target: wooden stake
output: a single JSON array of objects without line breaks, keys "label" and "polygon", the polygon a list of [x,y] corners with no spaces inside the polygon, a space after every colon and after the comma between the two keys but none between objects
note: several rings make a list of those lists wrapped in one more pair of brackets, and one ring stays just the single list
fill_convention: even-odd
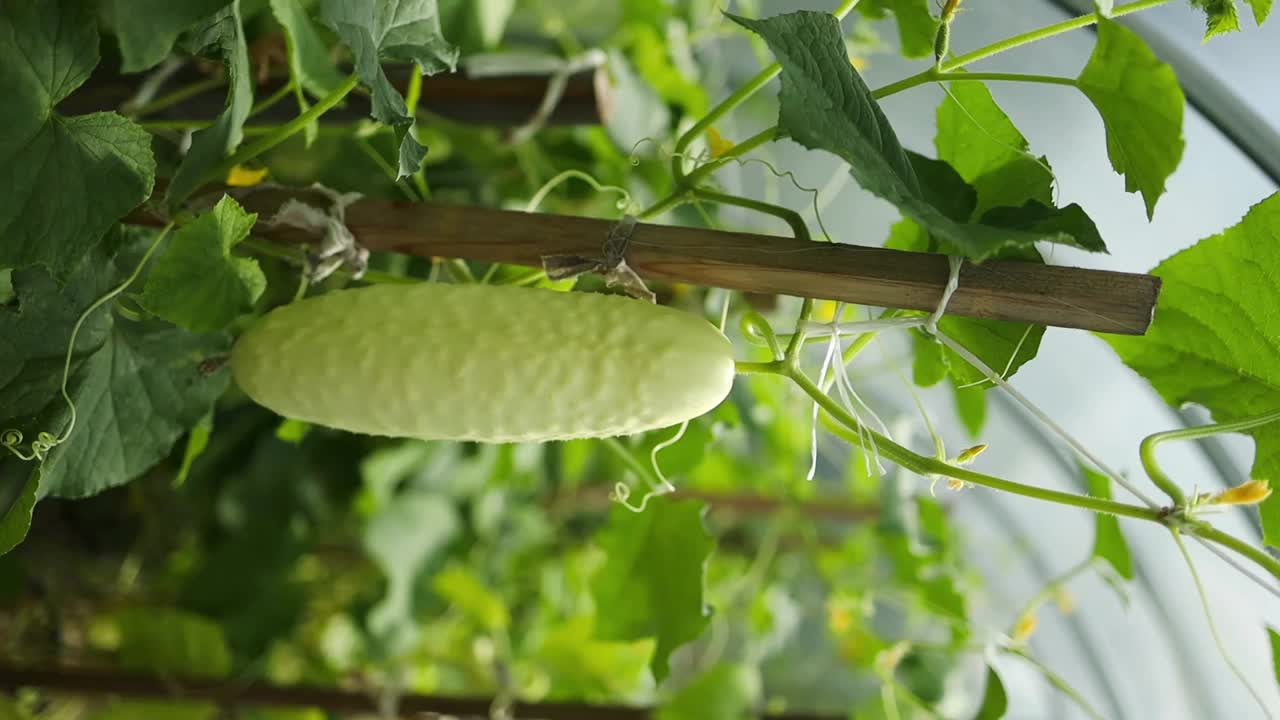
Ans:
[{"label": "wooden stake", "polygon": [[[932,311],[940,302],[949,271],[946,256],[849,245],[799,241],[793,238],[653,224],[637,224],[625,259],[646,280],[663,280],[746,291],[841,301],[879,307]],[[544,255],[599,256],[612,222],[589,218],[404,201],[364,199],[346,209],[347,223],[359,242],[370,249],[427,257],[444,257],[541,267]],[[1151,322],[1161,280],[1155,276],[1009,261],[963,265],[959,287],[947,305],[947,314],[1132,335],[1143,335]],[[265,220],[290,196],[324,208],[328,201],[314,192],[264,188],[241,196],[242,204]],[[297,243],[315,240],[292,229],[270,229],[261,221],[254,233],[282,242]],[[128,222],[157,225],[161,219],[136,211]]]},{"label": "wooden stake", "polygon": [[[187,677],[159,676],[71,667],[30,668],[0,664],[0,690],[14,691],[20,688],[37,688],[74,696],[100,696],[148,699],[155,701],[209,701],[224,707],[257,706],[292,708],[313,708],[336,714],[375,713],[377,706],[374,693],[356,690],[307,686],[277,686],[233,680]],[[510,709],[512,717],[548,720],[647,720],[655,714],[651,708],[548,701],[537,703],[516,702]],[[470,719],[490,718],[492,698],[466,698],[404,694],[399,697],[397,717],[409,718],[457,717]],[[844,716],[797,713],[761,715],[762,720],[833,720]]]}]

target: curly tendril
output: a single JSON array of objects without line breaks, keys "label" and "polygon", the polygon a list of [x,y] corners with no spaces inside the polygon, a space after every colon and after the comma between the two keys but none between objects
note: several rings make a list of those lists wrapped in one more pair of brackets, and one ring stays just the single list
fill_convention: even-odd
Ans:
[{"label": "curly tendril", "polygon": [[78,335],[88,317],[105,304],[120,295],[135,281],[156,250],[172,229],[174,223],[170,223],[161,230],[130,274],[119,284],[90,304],[78,317],[73,327],[68,341],[60,387],[60,393],[68,409],[68,418],[65,426],[58,435],[45,431],[40,431],[29,445],[29,450],[24,452],[21,446],[25,435],[19,429],[9,428],[0,431],[0,444],[21,460],[43,463],[52,449],[68,440],[76,424],[77,408],[68,391],[68,384],[72,359]]}]

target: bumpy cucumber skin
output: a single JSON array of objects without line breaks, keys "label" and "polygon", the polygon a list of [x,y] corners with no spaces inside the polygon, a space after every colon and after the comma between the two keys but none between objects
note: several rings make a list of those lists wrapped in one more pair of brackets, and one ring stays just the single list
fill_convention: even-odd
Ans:
[{"label": "bumpy cucumber skin", "polygon": [[510,287],[427,283],[405,286],[386,285],[333,292],[281,307],[265,315],[236,342],[230,363],[237,383],[252,400],[282,415],[333,428],[372,435],[491,442],[542,441],[627,435],[673,425],[710,411],[728,395],[735,374],[730,342],[705,320],[688,313],[618,296]]}]

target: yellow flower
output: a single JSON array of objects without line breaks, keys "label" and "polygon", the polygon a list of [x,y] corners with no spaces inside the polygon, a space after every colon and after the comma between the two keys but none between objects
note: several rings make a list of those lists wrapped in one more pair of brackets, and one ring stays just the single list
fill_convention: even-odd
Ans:
[{"label": "yellow flower", "polygon": [[841,606],[833,605],[828,607],[828,616],[829,626],[836,634],[843,634],[849,630],[852,625],[852,616],[848,609]]},{"label": "yellow flower", "polygon": [[1269,497],[1272,491],[1267,480],[1248,480],[1213,497],[1210,502],[1214,504],[1239,505],[1251,505],[1260,503]]},{"label": "yellow flower", "polygon": [[1029,613],[1022,616],[1015,625],[1011,638],[1014,643],[1021,645],[1033,634],[1038,625],[1038,617],[1033,613]]},{"label": "yellow flower", "polygon": [[985,444],[980,444],[964,450],[957,455],[953,460],[954,464],[962,466],[970,464],[989,447]]},{"label": "yellow flower", "polygon": [[708,143],[712,158],[716,158],[720,157],[734,147],[734,143],[724,138],[714,127],[707,128],[707,132]]},{"label": "yellow flower", "polygon": [[260,183],[265,179],[269,172],[267,168],[253,169],[239,165],[235,165],[228,172],[226,180],[226,184],[233,187],[247,187],[256,185]]},{"label": "yellow flower", "polygon": [[1065,589],[1059,589],[1054,595],[1055,602],[1060,612],[1065,615],[1073,613],[1076,607],[1076,600],[1074,595],[1069,591]]}]

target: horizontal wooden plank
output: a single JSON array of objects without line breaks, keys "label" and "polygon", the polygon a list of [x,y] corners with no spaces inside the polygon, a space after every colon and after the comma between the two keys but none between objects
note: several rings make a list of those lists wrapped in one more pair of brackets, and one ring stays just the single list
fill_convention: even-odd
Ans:
[{"label": "horizontal wooden plank", "polygon": [[[626,260],[642,277],[761,293],[771,293],[911,310],[934,310],[940,301],[949,274],[946,256],[840,244],[807,242],[785,237],[642,223],[636,226]],[[612,222],[598,219],[429,203],[368,199],[355,202],[346,212],[348,226],[366,248],[429,257],[451,257],[540,267],[542,256],[560,254],[598,256]],[[1147,275],[1009,261],[990,261],[980,264],[965,263],[958,288],[948,304],[948,314],[1133,335],[1143,334],[1151,323],[1161,279]],[[252,193],[243,198],[245,206],[268,217],[291,192],[271,190]],[[280,240],[294,242],[305,239],[290,231],[272,231],[260,225],[257,232]]]}]

